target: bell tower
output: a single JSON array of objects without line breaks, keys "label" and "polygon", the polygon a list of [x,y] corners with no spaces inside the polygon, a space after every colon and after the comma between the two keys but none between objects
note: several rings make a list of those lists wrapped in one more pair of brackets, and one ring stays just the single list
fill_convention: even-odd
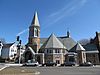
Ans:
[{"label": "bell tower", "polygon": [[28,46],[32,47],[33,50],[37,53],[38,53],[40,46],[40,26],[38,18],[37,12],[35,12],[32,22],[29,28],[29,35]]}]

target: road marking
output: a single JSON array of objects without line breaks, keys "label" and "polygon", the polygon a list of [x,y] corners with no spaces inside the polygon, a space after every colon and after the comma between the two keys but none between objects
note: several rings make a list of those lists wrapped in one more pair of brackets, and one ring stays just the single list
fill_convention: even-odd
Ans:
[{"label": "road marking", "polygon": [[36,72],[33,74],[38,75],[40,74],[40,72]]},{"label": "road marking", "polygon": [[5,66],[1,68],[0,71],[1,71],[7,67],[9,66]]}]

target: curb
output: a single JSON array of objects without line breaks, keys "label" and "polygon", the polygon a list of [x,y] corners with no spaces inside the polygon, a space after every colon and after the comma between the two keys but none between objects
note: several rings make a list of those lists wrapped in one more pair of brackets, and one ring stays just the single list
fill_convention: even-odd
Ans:
[{"label": "curb", "polygon": [[4,64],[7,66],[22,66],[24,64]]}]

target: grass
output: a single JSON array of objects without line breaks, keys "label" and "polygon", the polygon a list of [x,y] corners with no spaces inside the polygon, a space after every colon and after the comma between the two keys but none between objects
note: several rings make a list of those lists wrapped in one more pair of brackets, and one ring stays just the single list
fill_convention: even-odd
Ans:
[{"label": "grass", "polygon": [[6,68],[1,71],[0,70],[0,75],[33,75],[37,72],[36,71],[30,68],[20,67],[8,67]]}]

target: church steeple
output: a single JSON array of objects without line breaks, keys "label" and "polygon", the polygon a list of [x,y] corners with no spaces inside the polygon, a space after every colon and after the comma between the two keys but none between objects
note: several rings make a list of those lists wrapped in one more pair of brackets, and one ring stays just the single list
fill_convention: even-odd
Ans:
[{"label": "church steeple", "polygon": [[34,26],[39,26],[40,28],[39,19],[38,21],[38,16],[37,12],[35,12],[31,25]]},{"label": "church steeple", "polygon": [[39,39],[40,35],[40,26],[38,18],[37,12],[35,12],[33,19],[31,23],[31,26],[29,28],[29,37],[38,37]]},{"label": "church steeple", "polygon": [[31,48],[32,47],[33,50],[37,53],[40,47],[40,26],[38,18],[37,12],[35,12],[33,19],[31,23],[31,26],[29,28],[29,39],[28,44]]}]

